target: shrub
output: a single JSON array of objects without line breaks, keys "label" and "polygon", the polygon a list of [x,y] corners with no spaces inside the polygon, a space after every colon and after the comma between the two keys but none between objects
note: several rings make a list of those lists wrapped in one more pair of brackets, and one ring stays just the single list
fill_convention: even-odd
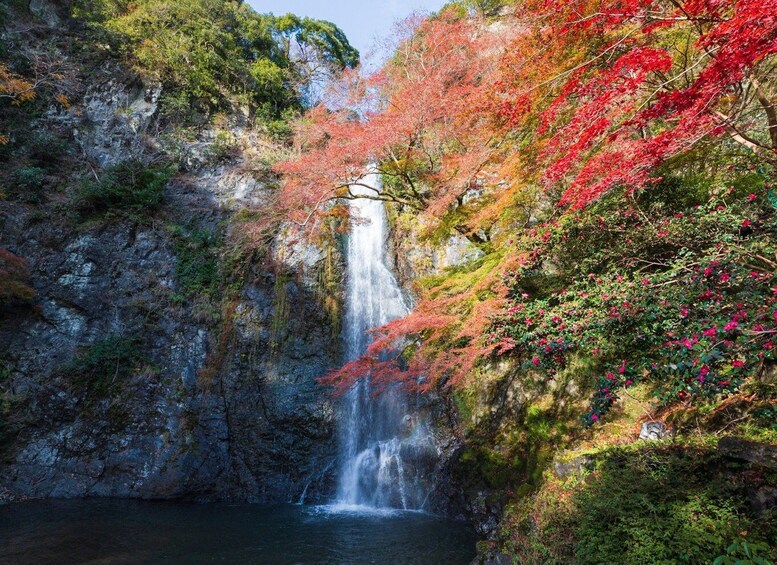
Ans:
[{"label": "shrub", "polygon": [[[511,276],[514,297],[505,315],[496,321],[491,339],[520,360],[525,368],[543,372],[551,379],[566,366],[573,355],[582,354],[596,360],[596,372],[588,377],[594,393],[586,422],[598,422],[625,389],[642,380],[648,382],[662,403],[717,400],[736,391],[764,360],[774,359],[773,326],[777,301],[771,290],[775,284],[773,261],[777,228],[776,198],[760,176],[760,187],[748,194],[735,187],[720,191],[701,205],[690,205],[699,194],[680,199],[675,192],[661,203],[654,201],[649,217],[637,207],[624,209],[608,200],[587,211],[531,231],[520,244],[534,250],[533,261]],[[561,268],[537,286],[534,281],[548,259]],[[751,179],[742,184],[750,191]]]},{"label": "shrub", "polygon": [[27,143],[29,159],[37,166],[46,170],[54,170],[60,162],[63,155],[68,151],[68,144],[66,140],[49,131],[40,131],[35,133]]},{"label": "shrub", "polygon": [[12,186],[10,192],[26,200],[37,201],[42,196],[46,173],[41,167],[33,166],[18,168],[12,175]]},{"label": "shrub", "polygon": [[[358,52],[349,45],[342,31],[331,23],[288,15],[281,17],[256,13],[245,3],[222,0],[145,0],[141,2],[129,2],[125,0],[78,0],[74,5],[74,14],[90,24],[101,42],[110,42],[143,72],[160,80],[165,86],[163,97],[170,101],[162,104],[168,112],[191,116],[190,108],[195,105],[205,114],[229,107],[231,99],[237,98],[255,104],[270,103],[278,115],[285,107],[300,106],[301,101],[294,85],[307,82],[305,67],[324,63],[336,70],[358,64]],[[305,49],[307,61],[295,61],[291,42]]]},{"label": "shrub", "polygon": [[218,163],[224,161],[228,161],[235,153],[237,146],[237,142],[233,134],[226,130],[219,130],[216,134],[212,142],[205,150],[205,155],[210,163]]},{"label": "shrub", "polygon": [[75,195],[74,200],[75,207],[83,217],[108,212],[123,213],[139,220],[143,218],[139,214],[155,211],[163,201],[163,192],[172,172],[170,167],[162,165],[148,166],[137,160],[128,160],[107,169],[99,181],[86,179]]},{"label": "shrub", "polygon": [[[775,477],[756,472],[741,473],[741,465],[719,458],[713,446],[698,444],[677,444],[673,445],[635,444],[627,447],[612,447],[594,455],[595,469],[582,480],[574,475],[562,479],[546,473],[547,481],[535,497],[525,499],[507,510],[504,535],[508,536],[510,550],[518,556],[519,562],[568,563],[620,563],[652,565],[658,563],[710,563],[725,550],[730,541],[745,532],[754,539],[775,539],[776,527],[770,516],[757,516],[749,503],[748,493],[763,486],[774,486]],[[773,549],[758,546],[763,558],[772,557]],[[735,472],[738,480],[730,480]]]},{"label": "shrub", "polygon": [[141,358],[139,348],[140,340],[135,337],[126,337],[118,335],[109,335],[81,349],[73,360],[58,369],[56,373],[69,381],[75,392],[82,394],[89,398],[101,398],[109,396],[117,390],[132,374],[138,367]]},{"label": "shrub", "polygon": [[772,565],[772,562],[761,556],[760,554],[769,549],[768,545],[761,543],[752,543],[740,539],[728,546],[724,555],[720,555],[714,560],[713,565]]},{"label": "shrub", "polygon": [[174,247],[177,259],[176,268],[176,277],[182,297],[200,296],[213,297],[218,290],[220,282],[219,262],[216,252],[221,243],[217,235],[206,230],[196,230],[187,234],[178,226],[174,227],[175,242]]}]

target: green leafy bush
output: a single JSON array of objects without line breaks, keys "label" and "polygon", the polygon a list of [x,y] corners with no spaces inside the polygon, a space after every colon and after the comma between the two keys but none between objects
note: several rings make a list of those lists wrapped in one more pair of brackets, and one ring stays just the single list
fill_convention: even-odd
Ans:
[{"label": "green leafy bush", "polygon": [[66,153],[68,149],[68,141],[49,131],[39,131],[32,135],[26,145],[29,159],[37,166],[48,171],[55,171]]},{"label": "green leafy bush", "polygon": [[576,499],[578,527],[575,557],[583,563],[600,563],[609,562],[639,564],[672,563],[705,563],[714,558],[722,547],[740,531],[757,526],[752,519],[747,517],[746,499],[738,489],[729,485],[724,475],[715,470],[715,456],[701,451],[678,448],[644,448],[631,450],[612,450],[602,463],[597,475]]},{"label": "green leafy bush", "polygon": [[[594,393],[586,422],[596,423],[618,399],[619,392],[643,380],[649,383],[662,403],[722,398],[738,389],[746,377],[753,374],[764,360],[774,359],[773,327],[777,302],[772,290],[776,283],[773,258],[777,249],[777,200],[762,175],[758,186],[749,178],[741,186],[720,191],[701,204],[692,204],[703,193],[690,192],[680,199],[676,187],[669,186],[671,199],[654,200],[647,213],[635,205],[623,210],[615,198],[564,220],[550,223],[529,232],[519,244],[535,252],[523,270],[510,275],[514,291],[511,307],[496,323],[491,340],[498,341],[503,350],[520,358],[526,368],[542,372],[552,379],[576,354],[594,358],[597,372],[588,381]],[[556,265],[556,275],[547,275],[546,261]],[[545,273],[541,284],[535,283],[537,273]]]},{"label": "green leafy bush", "polygon": [[[521,563],[577,563],[584,564],[617,563],[640,565],[687,563],[691,564],[712,563],[741,532],[760,540],[777,539],[777,528],[772,515],[757,515],[749,503],[748,493],[763,486],[774,486],[775,478],[758,472],[742,473],[739,464],[728,462],[720,457],[712,446],[697,444],[658,445],[654,444],[635,444],[627,447],[612,447],[592,456],[596,467],[582,479],[574,475],[562,478],[546,474],[547,482],[536,496],[520,500],[517,507],[508,508],[503,532],[510,550]],[[772,557],[774,548],[757,545],[759,555],[766,559]],[[732,473],[739,478],[731,481]]]},{"label": "green leafy bush", "polygon": [[57,374],[66,379],[77,393],[82,394],[91,399],[107,397],[113,393],[137,370],[141,360],[140,343],[139,338],[116,335],[110,335],[94,342],[88,346],[81,349],[73,360],[57,370]]},{"label": "green leafy bush", "polygon": [[233,135],[229,131],[221,130],[216,133],[212,142],[206,149],[205,154],[210,163],[217,163],[228,160],[235,152],[237,147],[237,143]]},{"label": "green leafy bush", "polygon": [[772,565],[772,562],[765,558],[760,556],[759,554],[768,550],[768,545],[761,543],[751,543],[745,540],[737,540],[726,549],[726,554],[718,557],[714,560],[713,565]]},{"label": "green leafy bush", "polygon": [[176,238],[174,247],[177,259],[176,268],[176,277],[181,293],[180,298],[199,296],[213,297],[217,293],[220,283],[220,274],[219,261],[216,252],[219,248],[221,243],[217,235],[207,230],[195,230],[188,234],[177,225],[173,230],[173,234]]},{"label": "green leafy bush", "polygon": [[172,172],[168,166],[160,165],[148,166],[137,160],[128,160],[106,169],[99,181],[86,178],[74,197],[74,205],[83,217],[110,212],[128,215],[142,221],[141,213],[152,212],[160,206],[163,200],[163,192]]},{"label": "green leafy bush", "polygon": [[26,200],[38,201],[42,195],[46,174],[45,170],[37,166],[29,166],[17,169],[12,176],[12,182],[11,193],[15,194]]}]

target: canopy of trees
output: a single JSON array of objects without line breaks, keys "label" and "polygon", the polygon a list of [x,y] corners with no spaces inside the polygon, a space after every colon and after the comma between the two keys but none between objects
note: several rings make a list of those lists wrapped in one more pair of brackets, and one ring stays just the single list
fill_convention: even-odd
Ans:
[{"label": "canopy of trees", "polygon": [[132,59],[140,71],[160,79],[166,87],[168,104],[183,110],[195,102],[208,111],[223,107],[230,96],[242,96],[245,101],[278,115],[284,109],[301,105],[313,80],[358,63],[359,54],[349,43],[341,30],[329,22],[288,15],[279,17],[258,14],[241,2],[222,0],[182,0],[175,2],[163,0],[79,0],[74,9],[77,15],[103,34],[103,40]]}]

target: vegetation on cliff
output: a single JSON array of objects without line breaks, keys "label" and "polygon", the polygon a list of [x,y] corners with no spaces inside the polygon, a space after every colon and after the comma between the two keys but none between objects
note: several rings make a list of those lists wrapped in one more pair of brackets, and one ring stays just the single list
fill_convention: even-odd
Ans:
[{"label": "vegetation on cliff", "polygon": [[339,28],[330,22],[297,17],[291,13],[281,17],[259,14],[242,2],[226,2],[222,0],[186,0],[175,2],[152,0],[133,2],[126,0],[79,0],[74,7],[75,15],[87,22],[95,31],[94,41],[102,47],[119,53],[144,73],[161,81],[165,87],[164,100],[167,113],[180,117],[188,117],[193,109],[208,112],[225,108],[236,100],[260,108],[267,118],[279,118],[288,110],[299,109],[321,80],[358,63],[359,55]]}]

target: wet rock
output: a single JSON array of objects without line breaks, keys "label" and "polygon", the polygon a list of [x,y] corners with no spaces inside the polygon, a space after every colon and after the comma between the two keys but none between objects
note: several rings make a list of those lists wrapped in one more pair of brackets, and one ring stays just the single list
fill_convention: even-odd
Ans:
[{"label": "wet rock", "polygon": [[763,486],[751,493],[750,498],[751,505],[755,513],[760,515],[764,515],[772,511],[777,508],[777,487],[767,486]]},{"label": "wet rock", "polygon": [[756,442],[733,436],[728,436],[721,439],[718,444],[718,451],[723,455],[732,459],[743,461],[770,468],[777,469],[777,445],[768,444]]},{"label": "wet rock", "polygon": [[477,533],[487,538],[496,533],[502,518],[502,507],[498,500],[495,499],[491,493],[482,492],[478,492],[474,498],[470,501],[469,508],[469,513],[474,524]]},{"label": "wet rock", "polygon": [[644,422],[641,427],[639,439],[646,440],[660,440],[670,434],[665,423],[656,421],[652,421],[650,422]]},{"label": "wet rock", "polygon": [[[300,244],[298,257],[288,268],[306,271],[300,283],[288,281],[288,309],[275,312],[275,278],[254,264],[236,300],[228,349],[218,352],[222,329],[217,316],[202,315],[203,297],[172,300],[177,291],[175,240],[164,228],[116,219],[84,225],[73,224],[54,207],[36,210],[8,199],[0,203],[0,244],[27,258],[37,295],[35,307],[0,319],[0,353],[12,373],[0,385],[17,407],[10,423],[15,441],[4,448],[0,465],[0,492],[4,498],[101,496],[281,502],[298,501],[304,491],[307,502],[321,502],[332,494],[335,470],[335,412],[327,391],[315,381],[339,361],[339,341],[311,288],[321,256]],[[81,103],[67,112],[52,113],[44,118],[74,131],[80,157],[105,166],[132,158],[146,159],[160,149],[155,137],[159,87],[140,82],[121,69],[114,69],[113,76],[95,81]],[[250,177],[240,163],[206,165],[190,172],[187,183],[172,183],[167,190],[164,222],[215,230],[233,211],[228,202],[257,203],[263,196],[264,186]],[[79,370],[63,371],[85,348],[109,336],[135,337],[139,359],[128,376],[101,396],[72,386]],[[207,305],[218,312],[219,302]],[[278,334],[271,344],[271,328]]]}]

